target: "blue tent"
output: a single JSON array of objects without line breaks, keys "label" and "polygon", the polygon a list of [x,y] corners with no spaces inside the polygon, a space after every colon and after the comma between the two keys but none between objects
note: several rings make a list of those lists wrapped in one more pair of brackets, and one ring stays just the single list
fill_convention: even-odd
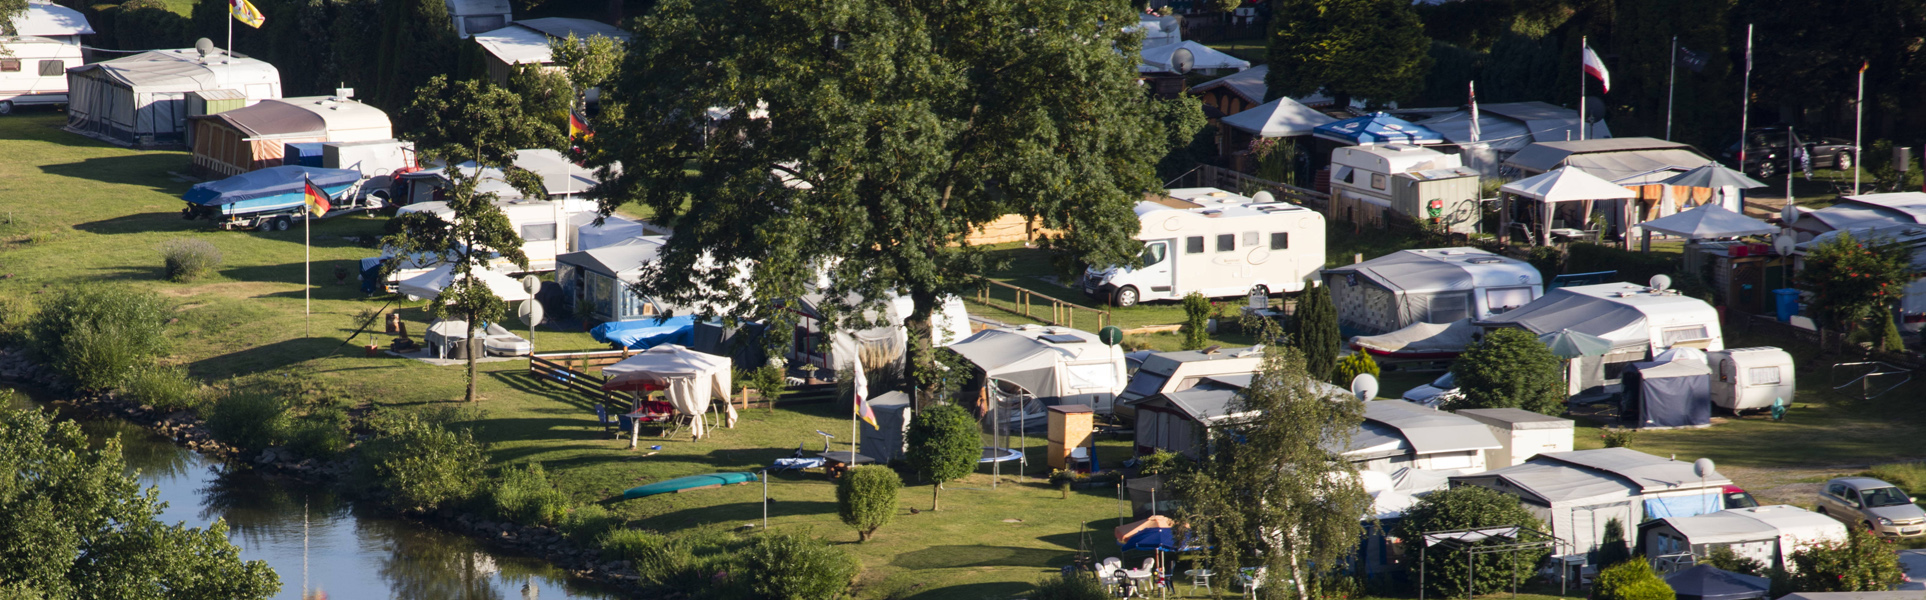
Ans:
[{"label": "blue tent", "polygon": [[694,316],[685,315],[660,320],[652,317],[635,320],[606,322],[591,329],[590,333],[596,341],[620,345],[625,348],[642,350],[666,343],[688,346],[694,342]]},{"label": "blue tent", "polygon": [[1180,543],[1175,538],[1172,528],[1155,527],[1145,529],[1127,539],[1120,547],[1120,551],[1126,552],[1139,550],[1146,551],[1179,552],[1201,549],[1189,535]]},{"label": "blue tent", "polygon": [[362,179],[362,174],[356,170],[335,169],[295,166],[278,166],[245,173],[220,180],[194,185],[182,198],[188,202],[204,206],[222,206],[246,201],[288,196],[294,197],[297,205],[303,193],[304,177],[333,197]]},{"label": "blue tent", "polygon": [[1313,130],[1314,137],[1355,145],[1398,143],[1417,144],[1431,144],[1445,142],[1443,135],[1431,129],[1378,111],[1372,114],[1317,126]]}]

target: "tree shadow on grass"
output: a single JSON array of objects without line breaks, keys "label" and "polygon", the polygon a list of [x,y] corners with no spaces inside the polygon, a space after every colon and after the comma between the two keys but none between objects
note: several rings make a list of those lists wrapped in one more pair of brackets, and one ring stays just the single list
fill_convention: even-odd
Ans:
[{"label": "tree shadow on grass", "polygon": [[977,545],[941,545],[897,554],[889,564],[900,568],[918,570],[927,569],[1001,567],[1054,568],[1071,563],[1073,550]]},{"label": "tree shadow on grass", "polygon": [[[258,346],[252,346],[229,353],[218,355],[188,364],[188,371],[196,377],[210,380],[249,373],[277,371],[322,355],[341,343],[338,339],[319,337],[289,339]],[[297,329],[301,326],[296,323],[288,326]]]},{"label": "tree shadow on grass", "polygon": [[[634,523],[632,527],[661,531],[672,531],[709,524],[760,520],[763,513],[759,501],[710,505],[685,509],[648,517]],[[835,502],[791,500],[781,500],[769,504],[769,517],[774,518],[792,516],[814,516],[834,513],[837,509]],[[713,490],[696,490],[688,493],[697,494]],[[647,497],[630,501],[647,502]]]},{"label": "tree shadow on grass", "polygon": [[133,185],[172,195],[184,194],[192,184],[177,181],[167,173],[171,170],[185,170],[189,165],[186,155],[167,153],[136,153],[90,158],[71,163],[42,165],[41,170],[46,174],[120,185]]},{"label": "tree shadow on grass", "polygon": [[917,594],[901,597],[905,600],[972,600],[984,598],[1008,598],[1021,597],[1033,589],[1032,584],[1020,582],[983,582],[952,586],[946,586],[924,590]]}]

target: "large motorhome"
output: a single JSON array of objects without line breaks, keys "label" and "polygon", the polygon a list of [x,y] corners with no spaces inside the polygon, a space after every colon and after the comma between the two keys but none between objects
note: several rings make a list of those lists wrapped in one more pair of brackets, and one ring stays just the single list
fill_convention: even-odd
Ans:
[{"label": "large motorhome", "polygon": [[1214,188],[1183,188],[1139,202],[1135,208],[1140,224],[1139,238],[1146,246],[1136,264],[1088,269],[1082,280],[1083,293],[1124,308],[1142,301],[1178,299],[1194,291],[1208,297],[1244,296],[1254,291],[1269,294],[1300,291],[1325,262],[1325,222],[1321,213],[1289,202],[1269,201],[1265,192],[1256,199]]},{"label": "large motorhome", "polygon": [[8,114],[17,106],[44,104],[65,104],[68,100],[67,68],[84,64],[80,36],[95,33],[81,12],[51,3],[32,2],[25,13],[15,17],[13,25],[18,35],[11,37],[0,37],[0,45],[7,50],[0,54],[0,115]]}]

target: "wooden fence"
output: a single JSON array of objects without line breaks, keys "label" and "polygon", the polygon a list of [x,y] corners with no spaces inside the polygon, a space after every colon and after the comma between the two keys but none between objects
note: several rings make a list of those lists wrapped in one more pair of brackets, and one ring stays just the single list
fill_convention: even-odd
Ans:
[{"label": "wooden fence", "polygon": [[532,354],[529,359],[530,375],[541,381],[553,383],[604,400],[610,399],[610,394],[601,388],[608,379],[599,373],[600,368],[621,361],[639,352],[632,350],[614,350],[608,351]]},{"label": "wooden fence", "polygon": [[1078,312],[1090,313],[1085,317],[1087,325],[1094,322],[1088,329],[1094,330],[1110,325],[1110,314],[1107,310],[1094,309],[1059,299],[1024,288],[984,278],[979,278],[980,286],[974,299],[977,303],[1046,323],[1053,326],[1076,327],[1075,320]]},{"label": "wooden fence", "polygon": [[1331,195],[1322,192],[1257,177],[1233,170],[1211,165],[1202,165],[1179,180],[1188,179],[1194,183],[1189,187],[1213,187],[1242,194],[1251,194],[1257,191],[1268,191],[1278,199],[1292,202],[1320,211],[1328,210]]}]

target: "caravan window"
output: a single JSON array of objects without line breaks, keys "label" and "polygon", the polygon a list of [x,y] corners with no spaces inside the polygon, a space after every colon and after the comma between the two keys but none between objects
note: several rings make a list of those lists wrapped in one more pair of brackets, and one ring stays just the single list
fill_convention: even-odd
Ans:
[{"label": "caravan window", "polygon": [[19,72],[22,68],[20,59],[0,59],[0,72]]},{"label": "caravan window", "polygon": [[1776,385],[1781,383],[1781,376],[1779,366],[1772,366],[1770,367],[1753,367],[1748,370],[1748,385]]},{"label": "caravan window", "polygon": [[1378,190],[1387,190],[1387,177],[1383,174],[1373,173],[1371,176],[1371,188]]},{"label": "caravan window", "polygon": [[1186,237],[1186,252],[1189,254],[1200,254],[1205,252],[1204,237],[1199,236]]},{"label": "caravan window", "polygon": [[1488,289],[1486,293],[1487,306],[1491,314],[1499,314],[1524,305],[1531,301],[1531,288],[1527,287]]},{"label": "caravan window", "polygon": [[1236,234],[1221,234],[1217,236],[1216,249],[1219,252],[1230,252],[1235,250],[1236,244]]},{"label": "caravan window", "polygon": [[1662,346],[1668,348],[1678,343],[1711,339],[1705,325],[1694,326],[1669,328],[1662,331]]},{"label": "caravan window", "polygon": [[1430,296],[1429,315],[1427,322],[1434,323],[1449,323],[1468,318],[1469,316],[1468,298],[1462,294],[1442,294]]},{"label": "caravan window", "polygon": [[1333,179],[1347,184],[1352,184],[1356,183],[1351,178],[1354,172],[1354,168],[1347,166],[1341,166],[1335,174]]},{"label": "caravan window", "polygon": [[1271,234],[1270,239],[1270,249],[1275,250],[1283,250],[1288,249],[1288,232],[1276,232]]},{"label": "caravan window", "polygon": [[42,77],[63,77],[65,73],[64,60],[41,60],[38,65],[39,75]]},{"label": "caravan window", "polygon": [[557,236],[557,224],[553,222],[546,223],[533,223],[522,225],[520,234],[524,242],[553,241]]},{"label": "caravan window", "polygon": [[464,23],[466,31],[470,35],[487,32],[503,28],[506,24],[505,16],[500,15],[464,16]]}]

